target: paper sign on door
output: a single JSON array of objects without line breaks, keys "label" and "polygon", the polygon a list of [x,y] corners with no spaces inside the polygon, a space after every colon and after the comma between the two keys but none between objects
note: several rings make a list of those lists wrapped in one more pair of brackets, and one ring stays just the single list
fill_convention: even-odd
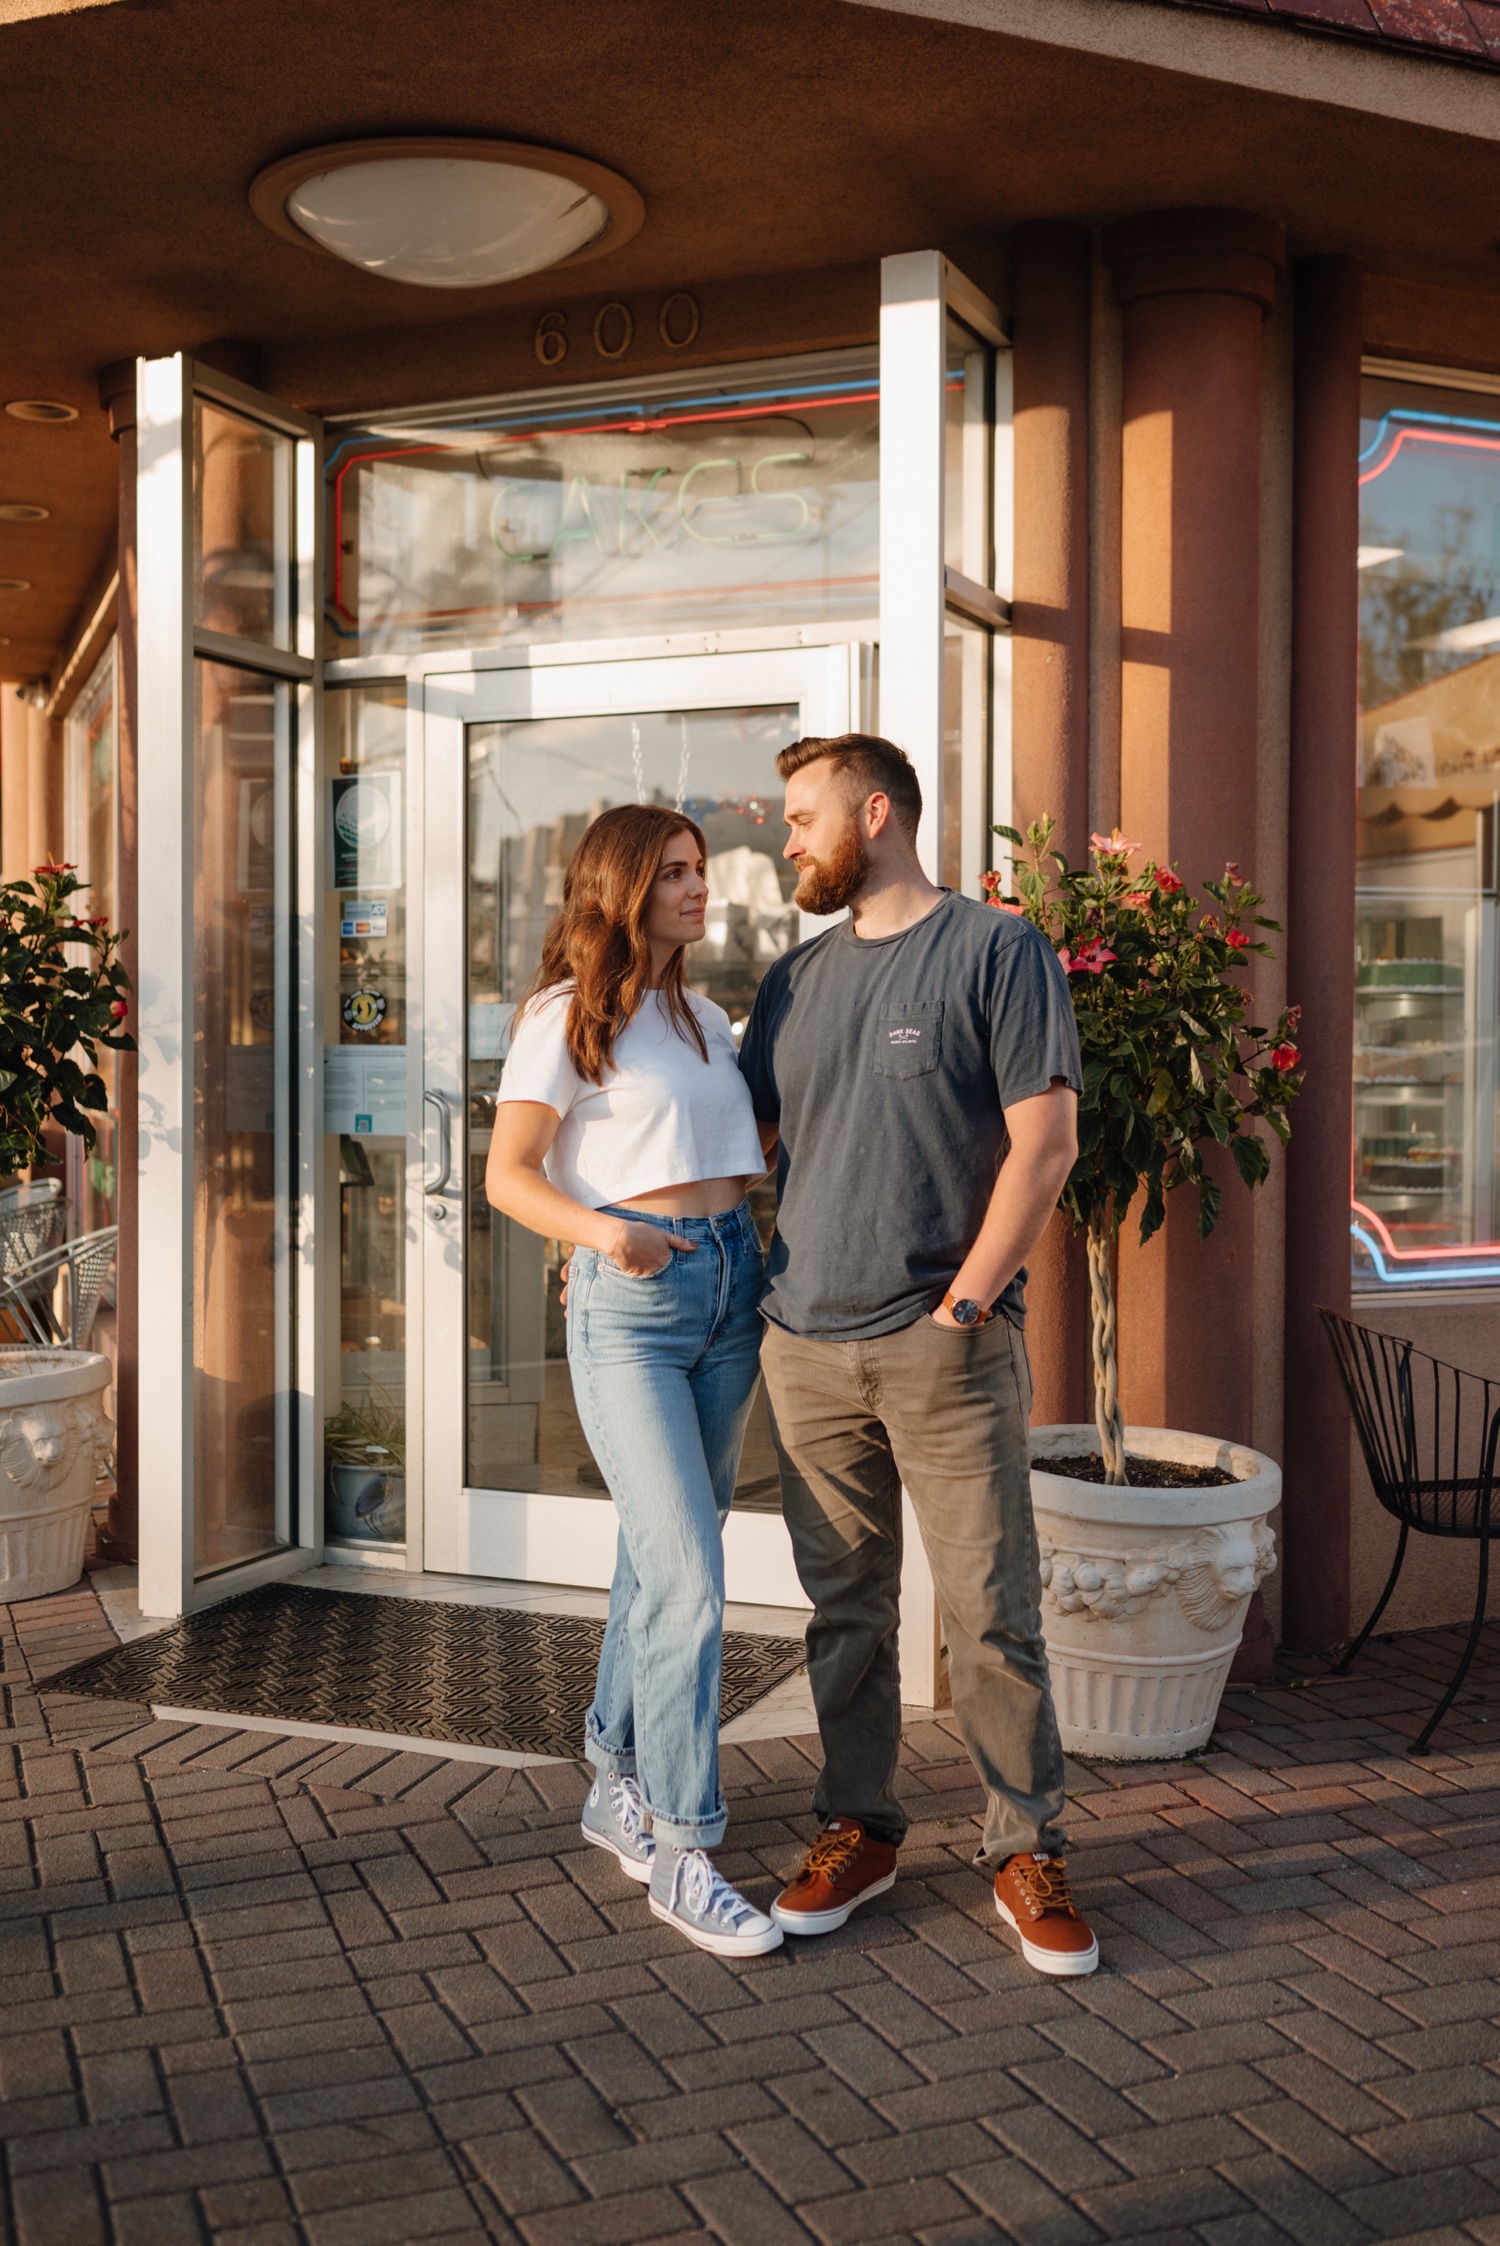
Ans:
[{"label": "paper sign on door", "polygon": [[324,1129],[326,1133],[378,1137],[405,1136],[407,1128],[407,1048],[393,1045],[369,1049],[349,1046],[324,1047]]}]

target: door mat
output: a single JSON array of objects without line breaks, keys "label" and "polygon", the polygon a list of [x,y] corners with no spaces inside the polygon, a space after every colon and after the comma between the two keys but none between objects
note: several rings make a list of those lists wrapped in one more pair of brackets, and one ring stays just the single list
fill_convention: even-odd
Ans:
[{"label": "door mat", "polygon": [[[45,1688],[104,1699],[275,1720],[336,1726],[538,1755],[578,1757],[604,1631],[602,1620],[276,1583],[257,1589],[54,1675]],[[742,1714],[805,1661],[805,1647],[797,1640],[725,1633],[720,1721]]]}]

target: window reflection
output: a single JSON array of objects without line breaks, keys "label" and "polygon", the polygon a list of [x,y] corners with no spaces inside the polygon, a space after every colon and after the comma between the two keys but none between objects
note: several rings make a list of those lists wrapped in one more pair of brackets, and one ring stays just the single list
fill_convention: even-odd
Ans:
[{"label": "window reflection", "polygon": [[197,397],[194,403],[194,621],[198,628],[285,649],[290,646],[292,618],[291,537],[293,450],[291,439],[226,408]]},{"label": "window reflection", "polygon": [[290,1127],[290,710],[286,685],[239,669],[201,661],[195,667],[192,1085],[195,1561],[200,1575],[253,1557],[291,1541],[289,1217]]},{"label": "window reflection", "polygon": [[699,374],[669,395],[660,383],[638,391],[620,383],[546,400],[512,401],[465,416],[399,421],[347,435],[329,450],[327,654],[359,654],[508,639],[588,638],[682,626],[730,626],[872,615],[878,604],[878,380],[872,356],[847,352],[727,374]]},{"label": "window reflection", "polygon": [[406,1376],[407,889],[400,833],[406,768],[406,689],[401,681],[336,690],[326,697],[326,779],[330,794],[348,812],[352,783],[371,783],[370,818],[346,817],[347,837],[331,854],[324,885],[325,1019],[334,1042],[324,1052],[325,1191],[339,1209],[339,1326],[325,1364],[325,1531],[330,1543],[399,1544],[405,1540]]}]

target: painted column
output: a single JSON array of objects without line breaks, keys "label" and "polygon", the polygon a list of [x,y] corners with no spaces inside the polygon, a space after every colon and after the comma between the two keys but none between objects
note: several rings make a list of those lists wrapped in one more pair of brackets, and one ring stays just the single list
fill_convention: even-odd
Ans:
[{"label": "painted column", "polygon": [[[1088,229],[1061,222],[1039,222],[1018,228],[1012,240],[1014,510],[1013,679],[1013,822],[1024,832],[1030,821],[1049,814],[1055,822],[1057,846],[1076,864],[1087,848],[1089,771],[1089,407],[1091,243]],[[1030,1263],[1028,1341],[1035,1391],[1033,1419],[1039,1424],[1092,1420],[1088,1284],[1084,1244],[1057,1215]]]},{"label": "painted column", "polygon": [[7,881],[26,877],[30,870],[29,784],[30,778],[28,710],[17,685],[8,682],[0,690],[0,877]]},{"label": "painted column", "polygon": [[[121,953],[132,987],[132,1029],[137,975],[138,876],[137,767],[136,369],[134,359],[106,368],[99,380],[101,405],[109,411],[111,432],[118,446],[118,686],[116,724],[116,784],[118,796],[116,912],[119,925],[130,931]],[[116,1488],[97,1538],[100,1553],[112,1560],[133,1564],[137,1558],[138,1492],[138,1092],[136,1055],[118,1055],[117,1212],[119,1227],[116,1273]]]},{"label": "painted column", "polygon": [[[1121,808],[1123,830],[1195,887],[1233,861],[1254,878],[1259,649],[1261,332],[1284,253],[1282,230],[1270,220],[1238,211],[1186,209],[1141,215],[1110,230],[1106,247],[1123,313]],[[1118,1261],[1121,1393],[1127,1419],[1248,1441],[1253,1427],[1252,1203],[1225,1161],[1223,1214],[1207,1243],[1196,1237],[1196,1196],[1187,1188],[1172,1197],[1166,1226],[1145,1250],[1128,1220]]]},{"label": "painted column", "polygon": [[1356,825],[1356,722],[1358,643],[1358,483],[1362,285],[1360,267],[1346,256],[1301,259],[1294,269],[1293,623],[1289,835],[1288,990],[1305,1011],[1301,1035],[1313,1057],[1306,1088],[1292,1111],[1292,1139],[1287,1155],[1285,1362],[1284,1637],[1295,1648],[1322,1649],[1347,1637],[1350,1627],[1350,1430],[1347,1405],[1315,1310],[1318,1305],[1348,1312],[1350,1304],[1349,1192],[1351,1141]]},{"label": "painted column", "polygon": [[62,729],[60,723],[48,717],[40,707],[26,707],[28,780],[27,795],[27,871],[42,863],[60,861],[63,852],[64,830]]}]

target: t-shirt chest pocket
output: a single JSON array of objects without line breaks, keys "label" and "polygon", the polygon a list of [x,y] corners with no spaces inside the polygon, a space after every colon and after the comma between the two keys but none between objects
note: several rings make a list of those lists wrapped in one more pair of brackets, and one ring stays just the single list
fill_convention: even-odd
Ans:
[{"label": "t-shirt chest pocket", "polygon": [[875,1031],[874,1075],[888,1078],[910,1079],[933,1072],[940,1066],[944,1001],[935,1001],[885,1005],[879,1008]]}]

